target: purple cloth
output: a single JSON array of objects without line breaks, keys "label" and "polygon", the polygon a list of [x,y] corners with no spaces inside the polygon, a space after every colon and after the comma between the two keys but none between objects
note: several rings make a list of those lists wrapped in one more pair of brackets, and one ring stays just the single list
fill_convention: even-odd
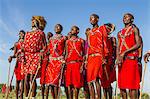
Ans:
[{"label": "purple cloth", "polygon": [[87,52],[88,46],[88,41],[86,39],[85,43],[85,47],[84,51],[86,52],[84,52],[86,56]]}]

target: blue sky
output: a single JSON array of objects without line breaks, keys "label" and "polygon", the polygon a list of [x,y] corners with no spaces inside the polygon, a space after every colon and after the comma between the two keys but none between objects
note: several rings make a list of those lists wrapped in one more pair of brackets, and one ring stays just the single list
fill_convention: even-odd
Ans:
[{"label": "blue sky", "polygon": [[[115,24],[116,26],[116,31],[112,34],[115,36],[120,29],[124,27],[122,20],[123,14],[129,12],[133,14],[135,18],[135,22],[134,23],[139,27],[144,43],[144,52],[150,49],[150,43],[149,45],[150,39],[149,40],[150,34],[150,30],[148,29],[150,25],[150,1],[148,0],[104,0],[106,1],[98,0],[0,0],[0,83],[6,83],[7,81],[7,77],[8,65],[7,59],[9,55],[12,55],[12,52],[8,49],[17,41],[18,37],[18,31],[22,29],[26,31],[30,31],[31,27],[31,17],[34,15],[39,15],[44,16],[47,21],[47,25],[44,31],[47,34],[49,31],[54,33],[54,25],[58,23],[62,24],[64,28],[63,33],[65,36],[70,30],[71,26],[75,25],[79,26],[80,30],[79,36],[83,38],[85,38],[84,32],[87,27],[91,27],[90,23],[89,22],[89,16],[93,13],[95,13],[99,15],[100,19],[99,25],[110,22]],[[150,93],[150,84],[149,86],[150,80],[150,68],[150,64],[147,65],[149,65],[146,72],[144,91]],[[11,73],[12,73],[14,66],[14,61],[11,67]]]}]

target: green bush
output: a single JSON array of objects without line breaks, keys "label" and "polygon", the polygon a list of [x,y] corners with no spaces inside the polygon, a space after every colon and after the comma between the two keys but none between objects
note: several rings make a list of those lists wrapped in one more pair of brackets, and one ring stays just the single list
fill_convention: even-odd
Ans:
[{"label": "green bush", "polygon": [[142,95],[142,99],[150,99],[150,95],[149,97],[148,93],[143,93]]}]

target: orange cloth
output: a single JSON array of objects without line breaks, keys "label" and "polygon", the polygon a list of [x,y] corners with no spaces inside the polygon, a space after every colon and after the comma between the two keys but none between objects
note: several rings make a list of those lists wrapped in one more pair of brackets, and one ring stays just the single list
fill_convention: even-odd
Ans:
[{"label": "orange cloth", "polygon": [[82,78],[82,76],[80,72],[80,68],[82,64],[82,62],[78,62],[74,63],[69,63],[67,64],[66,75],[66,87],[71,86],[69,85],[73,85],[75,88],[79,88],[82,87],[83,83]]},{"label": "orange cloth", "polygon": [[23,46],[23,42],[18,42],[15,44],[18,55],[17,57],[15,69],[14,71],[16,76],[16,80],[20,80],[24,79],[24,74],[22,73],[24,65],[24,54],[25,53],[21,52],[21,47]]},{"label": "orange cloth", "polygon": [[[92,29],[89,34],[88,39],[88,45],[89,43],[88,50],[88,55],[87,70],[87,80],[88,82],[95,81],[97,77],[98,78],[101,78],[103,73],[102,66],[102,62],[105,57],[108,56],[108,50],[106,42],[107,40],[108,34],[107,36],[106,26],[104,25],[102,26],[101,26],[97,28]],[[92,54],[99,54],[99,56],[89,56]]]},{"label": "orange cloth", "polygon": [[66,62],[67,62],[66,65],[66,87],[70,86],[71,85],[72,85],[77,88],[80,88],[83,84],[81,80],[82,74],[80,72],[80,68],[82,65],[84,48],[82,47],[84,46],[83,43],[84,42],[83,39],[77,37],[77,38],[72,39],[71,37],[70,39],[66,41],[67,49],[68,55],[67,53]]},{"label": "orange cloth", "polygon": [[51,38],[50,39],[48,47],[50,53],[48,65],[46,69],[46,76],[45,83],[48,84],[56,86],[58,86],[59,82],[61,69],[62,65],[62,62],[64,59],[63,55],[65,46],[65,39],[66,41],[65,37],[60,34],[56,34]]},{"label": "orange cloth", "polygon": [[40,30],[34,30],[36,31],[27,32],[25,36],[24,42],[25,46],[24,44],[25,55],[25,59],[24,72],[26,74],[35,74],[38,66],[40,63],[40,56],[39,58],[40,54],[40,50],[42,50],[46,44],[46,41],[44,32]]},{"label": "orange cloth", "polygon": [[43,59],[41,65],[41,71],[40,84],[45,84],[46,76],[46,70],[48,63],[48,47],[47,47],[43,54]]},{"label": "orange cloth", "polygon": [[[115,81],[116,79],[116,72],[114,67],[116,56],[116,44],[113,43],[116,43],[112,40],[116,38],[112,37],[109,37],[107,41],[107,46],[109,50],[108,59],[108,63],[106,64],[106,68],[108,75],[109,79],[107,79],[106,74],[107,73],[103,72],[103,74],[101,80],[101,84],[103,88],[107,88],[111,86],[111,83]],[[104,71],[104,69],[102,70]]]},{"label": "orange cloth", "polygon": [[88,57],[87,70],[87,82],[91,82],[97,80],[95,79],[99,77],[99,72],[102,72],[102,68],[99,67],[103,67],[100,65],[102,65],[102,61],[100,56],[96,56],[92,57],[93,56],[89,57],[91,56]]},{"label": "orange cloth", "polygon": [[[140,87],[140,76],[138,64],[138,60],[136,59],[129,59],[125,58],[119,69],[118,76],[118,82],[119,88],[124,89],[139,89]],[[133,26],[128,27],[126,30],[125,28],[120,31],[122,32],[119,32],[118,36],[120,47],[119,45],[120,50],[120,54],[124,52],[124,51],[128,49],[129,47],[130,48],[136,44],[135,40],[135,36],[133,28]],[[130,56],[138,58],[138,50],[134,50],[136,51],[133,51],[127,54],[127,56]],[[125,39],[125,42],[128,47],[128,48],[127,48],[123,42],[124,42]]]}]

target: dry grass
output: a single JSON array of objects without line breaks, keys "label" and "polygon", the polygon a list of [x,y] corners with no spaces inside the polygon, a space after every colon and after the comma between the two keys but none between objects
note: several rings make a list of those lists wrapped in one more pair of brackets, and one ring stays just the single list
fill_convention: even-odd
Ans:
[{"label": "dry grass", "polygon": [[[16,99],[15,96],[15,90],[14,90],[9,94],[9,98],[7,99]],[[150,95],[149,97],[148,93],[143,93],[142,95],[142,99],[150,99]],[[79,99],[85,99],[84,96],[83,92],[81,91],[80,90]],[[41,92],[37,92],[37,94],[36,99],[42,99],[41,94]],[[5,94],[0,93],[0,99],[4,99],[5,98]],[[61,94],[61,95],[60,99],[66,99],[66,96]],[[52,97],[53,96],[49,95],[49,99],[52,99]],[[121,99],[119,94],[117,99]],[[113,98],[115,99],[115,97]]]}]

